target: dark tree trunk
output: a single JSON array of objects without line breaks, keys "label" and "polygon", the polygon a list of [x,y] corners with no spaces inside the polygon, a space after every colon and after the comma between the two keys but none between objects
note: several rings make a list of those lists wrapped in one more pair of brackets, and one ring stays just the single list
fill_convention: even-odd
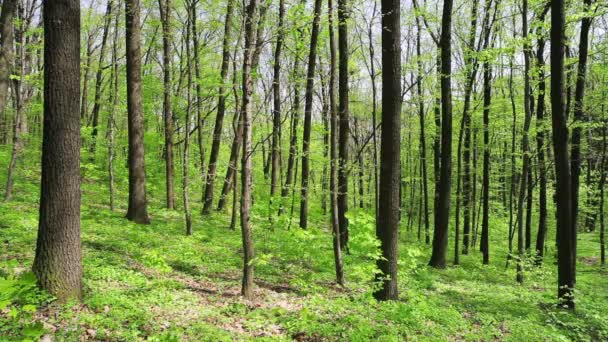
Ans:
[{"label": "dark tree trunk", "polygon": [[252,140],[252,134],[253,80],[252,73],[253,56],[256,43],[255,38],[257,22],[257,14],[258,0],[251,0],[248,5],[246,10],[245,27],[245,46],[243,58],[242,89],[243,97],[242,95],[241,119],[243,127],[243,138],[241,162],[241,223],[244,258],[243,276],[241,294],[248,299],[252,299],[253,295],[253,266],[254,250],[250,220],[251,209],[252,167],[252,155],[253,151]]},{"label": "dark tree trunk", "polygon": [[150,222],[147,211],[146,188],[146,179],[144,149],[144,117],[142,101],[141,58],[141,44],[140,7],[139,0],[128,0],[125,2],[126,32],[127,90],[128,126],[129,149],[128,153],[129,173],[129,204],[126,218],[142,225]]},{"label": "dark tree trunk", "polygon": [[[547,176],[546,172],[547,168],[545,158],[545,129],[543,129],[545,105],[545,93],[546,91],[544,54],[545,40],[541,33],[541,29],[537,29],[539,38],[537,42],[538,46],[536,56],[538,75],[537,119],[537,152],[539,179],[539,216],[538,229],[536,241],[536,265],[542,264],[544,253],[547,230]],[[543,23],[545,14],[541,18]]]},{"label": "dark tree trunk", "polygon": [[524,279],[524,250],[525,246],[524,225],[524,205],[530,173],[529,134],[529,130],[531,123],[531,107],[530,105],[531,93],[529,72],[530,70],[530,45],[526,42],[528,35],[527,13],[528,7],[528,1],[524,0],[522,12],[522,26],[524,42],[523,50],[524,56],[524,110],[525,114],[522,143],[522,171],[520,179],[520,185],[517,214],[517,246],[518,250],[517,267],[517,273],[516,278],[519,283],[522,283]]},{"label": "dark tree trunk", "polygon": [[273,117],[271,163],[271,188],[270,193],[271,199],[271,205],[277,193],[277,190],[280,185],[281,165],[280,161],[281,153],[280,147],[281,133],[281,58],[284,40],[284,34],[285,0],[279,0],[279,17],[277,39],[274,54],[273,77]]},{"label": "dark tree trunk", "polygon": [[[483,157],[482,193],[482,201],[483,205],[481,238],[480,249],[483,255],[483,264],[488,265],[490,261],[489,230],[489,205],[491,161],[490,138],[489,130],[490,118],[490,109],[492,97],[492,71],[490,62],[486,60],[483,64],[483,138],[484,142]],[[484,49],[490,48],[490,36],[489,34],[484,37]]]},{"label": "dark tree trunk", "polygon": [[301,228],[306,229],[308,221],[308,202],[310,162],[309,156],[312,125],[312,119],[314,83],[317,54],[317,46],[319,31],[319,26],[322,2],[321,0],[315,0],[314,5],[314,15],[312,27],[306,84],[305,95],[304,123],[303,138],[301,185],[300,220],[299,224]]},{"label": "dark tree trunk", "polygon": [[451,78],[451,29],[453,0],[445,0],[443,5],[442,30],[439,47],[441,55],[441,105],[442,113],[441,158],[440,163],[441,167],[438,188],[439,195],[437,209],[435,215],[435,227],[433,239],[433,247],[432,254],[429,265],[436,268],[446,268],[446,255],[448,239],[449,218],[450,206],[452,143],[452,113]]},{"label": "dark tree trunk", "polygon": [[80,121],[79,111],[80,79],[80,4],[77,0],[47,1],[43,6],[44,28],[44,121],[42,151],[42,171],[38,235],[33,270],[41,287],[57,297],[60,302],[82,298],[82,256],[80,242]]},{"label": "dark tree trunk", "polygon": [[7,144],[9,136],[9,118],[5,111],[10,83],[10,77],[14,61],[13,60],[13,20],[18,0],[5,0],[2,4],[2,12],[0,16],[0,144]]},{"label": "dark tree trunk", "polygon": [[197,140],[197,144],[199,149],[199,159],[198,161],[200,165],[201,179],[204,183],[206,180],[205,171],[205,150],[203,140],[203,132],[205,125],[205,121],[202,115],[202,93],[200,69],[199,46],[199,41],[197,27],[197,22],[198,14],[196,8],[198,1],[192,1],[190,5],[191,19],[191,27],[192,31],[191,34],[194,68],[194,72],[195,80],[194,78],[196,101],[195,99],[196,111]]},{"label": "dark tree trunk", "polygon": [[399,220],[399,185],[401,173],[401,150],[400,146],[401,114],[401,65],[400,0],[382,0],[382,7],[382,113],[381,162],[379,209],[376,226],[376,234],[381,243],[382,257],[376,262],[381,273],[376,276],[376,281],[382,281],[382,287],[373,294],[377,300],[396,300],[398,296],[398,280],[397,276],[398,266]]},{"label": "dark tree trunk", "polygon": [[429,212],[428,203],[428,187],[427,164],[426,139],[425,124],[425,117],[423,91],[423,75],[422,77],[423,69],[421,54],[421,28],[420,19],[416,16],[416,25],[417,29],[416,38],[417,73],[417,85],[418,107],[418,111],[420,123],[420,142],[421,164],[422,190],[424,209],[423,210],[425,229],[425,244],[430,244]]},{"label": "dark tree trunk", "polygon": [[331,168],[330,168],[331,222],[332,227],[334,259],[336,278],[336,282],[340,285],[344,285],[341,239],[337,193],[338,161],[338,138],[339,132],[336,97],[336,79],[337,49],[334,31],[334,15],[333,0],[328,0],[328,16],[330,55],[329,97],[330,103],[330,127],[331,131],[330,154]]},{"label": "dark tree trunk", "polygon": [[161,11],[161,22],[163,30],[163,80],[164,84],[163,103],[164,134],[165,136],[165,149],[164,153],[165,161],[166,187],[166,207],[169,209],[175,209],[174,177],[175,172],[173,145],[173,132],[172,91],[172,44],[171,21],[171,0],[159,0],[159,7]]},{"label": "dark tree trunk", "polygon": [[[572,188],[571,192],[572,200],[572,234],[575,238],[577,234],[577,228],[579,204],[580,171],[581,169],[581,139],[582,129],[580,125],[584,122],[584,101],[586,73],[586,67],[588,56],[588,48],[589,34],[592,18],[586,15],[582,20],[580,34],[578,67],[576,79],[574,105],[574,124],[572,129],[571,148],[571,184]],[[590,11],[593,0],[584,0],[585,10]],[[576,242],[574,245],[574,255],[576,255]],[[572,265],[576,268],[576,262]]]},{"label": "dark tree trunk", "polygon": [[[115,185],[114,164],[115,152],[114,148],[115,140],[115,115],[118,104],[119,78],[118,74],[119,70],[118,57],[118,49],[119,13],[115,13],[115,17],[112,56],[112,68],[111,77],[112,87],[108,102],[111,106],[108,117],[108,127],[107,131],[108,145],[108,167],[110,202],[110,208],[113,212],[115,208]],[[117,7],[118,12],[120,12],[120,7]]]},{"label": "dark tree trunk", "polygon": [[606,265],[605,244],[605,234],[604,201],[604,188],[606,181],[606,170],[607,130],[605,126],[602,129],[602,153],[600,169],[600,178],[599,182],[600,190],[599,199],[600,233],[600,253],[601,265],[604,266]]},{"label": "dark tree trunk", "polygon": [[558,265],[558,297],[562,306],[571,309],[575,309],[574,294],[573,290],[576,282],[575,266],[576,258],[576,236],[573,231],[572,204],[572,193],[569,155],[568,154],[568,130],[565,110],[564,87],[564,58],[565,36],[565,5],[563,1],[557,0],[551,0],[551,93],[553,146],[555,162],[557,219],[558,249],[557,247]]},{"label": "dark tree trunk", "polygon": [[349,59],[348,42],[348,32],[347,21],[349,17],[349,10],[347,7],[347,0],[338,0],[338,40],[339,62],[339,74],[338,81],[339,95],[338,93],[339,101],[338,109],[339,115],[339,158],[338,181],[338,214],[340,226],[341,240],[341,245],[348,252],[349,229],[346,214],[348,210],[348,163],[349,157],[348,153],[349,127],[349,86],[348,63]]},{"label": "dark tree trunk", "polygon": [[186,58],[186,62],[187,86],[186,94],[187,105],[185,113],[184,128],[183,152],[182,167],[182,195],[184,215],[186,226],[186,235],[192,235],[192,224],[189,195],[188,191],[189,185],[189,169],[190,147],[190,127],[192,107],[192,88],[193,86],[192,71],[190,39],[190,35],[193,34],[193,22],[194,20],[192,11],[188,11],[185,40]]}]

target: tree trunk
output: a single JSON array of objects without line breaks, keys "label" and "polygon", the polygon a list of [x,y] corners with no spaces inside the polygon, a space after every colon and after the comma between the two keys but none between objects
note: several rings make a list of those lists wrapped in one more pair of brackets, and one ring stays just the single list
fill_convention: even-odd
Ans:
[{"label": "tree trunk", "polygon": [[108,0],[106,12],[104,18],[104,24],[102,36],[102,40],[100,49],[98,67],[96,72],[94,103],[92,113],[92,139],[90,149],[93,159],[94,159],[96,147],[96,141],[98,133],[99,117],[101,106],[101,93],[103,70],[103,66],[111,20],[113,3],[113,0]]},{"label": "tree trunk", "polygon": [[245,46],[243,58],[242,89],[242,108],[241,120],[243,123],[243,147],[241,161],[242,168],[241,173],[241,223],[244,258],[243,278],[241,294],[247,299],[252,299],[253,295],[253,267],[254,249],[250,222],[251,204],[252,176],[251,172],[252,164],[252,123],[253,89],[252,66],[253,54],[256,44],[255,37],[257,22],[257,12],[258,0],[250,0],[246,10],[245,29]]},{"label": "tree trunk", "polygon": [[43,7],[44,27],[44,117],[42,152],[42,170],[38,235],[33,270],[37,277],[39,286],[57,297],[60,302],[65,302],[71,299],[82,299],[82,257],[80,241],[80,125],[79,106],[80,84],[80,4],[77,0],[46,1]]},{"label": "tree trunk", "polygon": [[281,150],[280,152],[281,129],[281,56],[283,47],[285,31],[284,28],[285,6],[285,0],[279,0],[279,17],[277,39],[274,54],[273,77],[273,117],[272,140],[271,163],[271,191],[270,189],[271,205],[277,192],[280,182],[281,167],[280,162]]},{"label": "tree trunk", "polygon": [[[588,48],[589,34],[592,18],[587,15],[582,20],[580,34],[578,67],[576,79],[574,105],[574,124],[572,129],[571,148],[571,184],[572,188],[571,192],[572,200],[572,236],[576,239],[579,204],[580,172],[581,166],[581,142],[582,126],[585,116],[584,111],[584,102],[586,71],[586,67],[588,56]],[[585,10],[591,11],[592,0],[584,0]],[[574,254],[576,256],[576,243],[573,244]],[[573,266],[576,273],[576,264],[574,261]]]},{"label": "tree trunk", "polygon": [[161,13],[161,21],[163,32],[163,80],[164,84],[163,103],[163,115],[164,125],[165,145],[164,158],[165,156],[166,194],[166,205],[167,209],[175,209],[174,173],[175,174],[173,143],[173,131],[172,92],[172,43],[171,20],[171,0],[159,0],[159,6]]},{"label": "tree trunk", "polygon": [[310,161],[309,156],[312,125],[312,117],[315,73],[317,54],[317,46],[319,31],[319,26],[322,2],[321,0],[315,0],[314,5],[314,15],[312,27],[306,84],[305,95],[304,123],[303,138],[301,182],[300,220],[299,224],[302,229],[306,229],[308,221],[308,196]]},{"label": "tree trunk", "polygon": [[[194,31],[194,12],[189,10],[187,20],[185,41],[186,57],[187,88],[186,92],[187,108],[186,106],[184,125],[184,138],[182,166],[182,195],[184,210],[184,214],[186,226],[186,235],[192,235],[192,224],[190,204],[188,189],[189,187],[189,168],[190,146],[190,126],[192,107],[192,91],[193,83],[192,76],[191,49],[190,45],[191,35]],[[194,2],[190,3],[193,7]]]},{"label": "tree trunk", "polygon": [[141,58],[141,46],[140,7],[139,0],[129,0],[125,1],[126,33],[127,99],[128,117],[128,135],[129,193],[129,204],[126,218],[137,223],[148,224],[150,220],[147,213],[145,160],[144,155],[144,117],[142,101]]},{"label": "tree trunk", "polygon": [[572,205],[572,193],[569,156],[568,151],[568,130],[565,110],[564,87],[564,57],[565,35],[565,5],[563,1],[557,0],[551,0],[551,93],[553,146],[555,162],[557,217],[558,246],[557,250],[558,264],[558,298],[563,306],[573,310],[575,305],[573,292],[576,280],[575,268],[576,256],[576,237],[573,230]]},{"label": "tree trunk", "polygon": [[349,86],[348,63],[349,59],[348,42],[348,32],[347,21],[349,17],[349,10],[347,7],[347,0],[338,0],[338,41],[339,63],[339,75],[338,79],[339,93],[339,104],[338,108],[339,118],[339,158],[338,181],[338,214],[340,223],[341,245],[348,252],[349,229],[346,214],[348,210],[348,163],[349,157],[348,153],[349,127]]},{"label": "tree trunk", "polygon": [[9,119],[5,109],[8,96],[8,92],[10,84],[10,77],[14,61],[13,50],[13,20],[18,0],[5,0],[2,5],[2,12],[0,16],[0,144],[7,144],[9,136]]},{"label": "tree trunk", "polygon": [[382,0],[382,7],[382,113],[381,164],[379,210],[377,217],[376,234],[381,243],[382,257],[377,260],[377,266],[382,273],[376,275],[376,281],[382,281],[382,287],[373,294],[377,300],[396,300],[398,296],[398,280],[397,276],[398,266],[399,220],[399,185],[401,174],[401,139],[400,135],[401,125],[401,52],[400,15],[400,0]]},{"label": "tree trunk", "polygon": [[441,158],[440,163],[441,167],[438,188],[439,195],[437,209],[435,215],[435,227],[433,239],[433,247],[432,254],[429,265],[436,268],[446,268],[446,254],[448,238],[450,203],[452,144],[452,109],[451,86],[451,29],[453,0],[445,0],[443,5],[442,30],[439,47],[441,55],[441,105],[442,115],[441,122],[442,126],[441,147]]},{"label": "tree trunk", "polygon": [[[111,107],[109,112],[108,121],[107,137],[108,139],[108,170],[109,182],[110,204],[110,208],[113,212],[115,208],[115,186],[114,163],[115,153],[114,149],[115,137],[115,121],[114,117],[118,106],[118,93],[119,89],[118,74],[119,70],[118,57],[118,39],[119,23],[118,19],[119,13],[115,14],[114,34],[112,46],[112,61],[111,84],[112,88],[110,94],[108,102]],[[120,13],[120,7],[116,8]]]},{"label": "tree trunk", "polygon": [[336,282],[340,285],[344,286],[344,281],[340,227],[337,195],[338,159],[338,139],[339,132],[336,96],[336,79],[337,49],[334,31],[334,11],[333,0],[328,0],[328,23],[329,29],[330,61],[329,93],[330,105],[330,127],[331,131],[330,154],[331,167],[330,168],[331,220],[333,240],[334,261],[336,277]]}]

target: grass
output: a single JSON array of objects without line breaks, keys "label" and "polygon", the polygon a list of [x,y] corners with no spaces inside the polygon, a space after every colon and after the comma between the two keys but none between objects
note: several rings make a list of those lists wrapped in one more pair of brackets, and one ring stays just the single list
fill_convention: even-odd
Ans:
[{"label": "grass", "polygon": [[[256,287],[254,300],[246,301],[239,296],[242,261],[240,230],[229,230],[230,215],[227,211],[202,218],[194,208],[194,236],[185,237],[182,212],[162,209],[162,187],[157,179],[150,187],[152,225],[135,225],[124,219],[126,193],[118,192],[116,212],[109,209],[103,171],[84,164],[83,171],[82,237],[85,293],[84,302],[58,306],[41,294],[36,295],[32,314],[23,313],[24,300],[13,299],[0,313],[0,341],[27,340],[26,326],[41,327],[38,334],[51,336],[57,341],[95,340],[108,341],[163,341],[298,340],[401,341],[405,340],[450,341],[533,341],[608,340],[608,273],[598,265],[598,234],[580,234],[576,314],[556,309],[556,271],[554,249],[550,247],[543,267],[527,267],[524,285],[516,284],[514,264],[505,269],[507,222],[497,203],[491,221],[491,266],[481,266],[481,254],[474,248],[469,256],[461,256],[461,265],[438,271],[426,266],[430,253],[430,247],[416,241],[415,232],[402,228],[399,284],[402,300],[379,304],[371,298],[374,258],[377,254],[373,218],[367,210],[351,211],[351,255],[345,255],[346,289],[334,284],[331,237],[326,220],[312,203],[312,228],[304,232],[295,223],[287,230],[286,215],[272,226],[267,219],[267,200],[257,188],[253,219],[256,254],[255,267]],[[10,279],[27,272],[32,264],[36,240],[39,168],[21,166],[16,181],[14,200],[0,205],[0,236],[3,243],[0,261],[0,276]],[[8,148],[0,148],[0,160],[8,161]],[[26,160],[36,160],[33,152]]]}]

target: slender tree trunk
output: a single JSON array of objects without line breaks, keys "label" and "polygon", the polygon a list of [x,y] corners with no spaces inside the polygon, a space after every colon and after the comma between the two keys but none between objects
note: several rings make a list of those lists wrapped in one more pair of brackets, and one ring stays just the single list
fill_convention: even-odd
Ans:
[{"label": "slender tree trunk", "polygon": [[315,0],[314,5],[314,15],[312,27],[306,84],[305,95],[304,125],[303,136],[303,144],[301,182],[300,220],[299,224],[302,229],[306,229],[308,221],[308,201],[310,162],[309,154],[310,150],[310,144],[312,125],[312,119],[314,83],[317,54],[317,46],[319,31],[319,26],[322,2],[321,0]]},{"label": "slender tree trunk", "polygon": [[[114,19],[115,17],[112,55],[111,87],[112,87],[108,101],[111,107],[109,112],[107,132],[108,144],[108,170],[109,182],[110,204],[110,208],[113,212],[115,208],[115,185],[114,164],[115,152],[114,148],[115,140],[115,131],[116,126],[114,117],[118,106],[119,77],[118,74],[119,70],[118,57],[118,49],[119,13],[115,13]],[[120,13],[120,7],[116,8]]]},{"label": "slender tree trunk", "polygon": [[451,78],[451,29],[453,0],[445,0],[443,5],[442,26],[442,32],[440,40],[441,66],[441,103],[442,115],[441,158],[440,163],[441,167],[438,188],[439,195],[437,209],[435,215],[435,227],[433,239],[433,247],[431,259],[429,265],[436,268],[446,268],[446,254],[448,238],[450,203],[452,148],[452,113]]},{"label": "slender tree trunk", "polygon": [[338,95],[339,99],[338,111],[339,115],[339,158],[338,181],[338,214],[340,223],[341,245],[348,252],[349,229],[346,214],[348,210],[348,163],[349,157],[348,153],[349,127],[349,86],[348,63],[349,59],[348,42],[348,31],[347,22],[349,15],[347,0],[338,0],[338,41],[339,63],[339,75],[338,79],[339,93]]},{"label": "slender tree trunk", "polygon": [[[539,29],[537,31],[539,37],[537,43],[538,47],[536,57],[537,63],[536,67],[538,71],[538,86],[537,109],[537,153],[539,177],[539,216],[538,229],[536,241],[536,265],[542,264],[544,253],[547,230],[547,176],[546,172],[547,168],[545,158],[545,129],[543,128],[545,105],[545,93],[546,91],[544,53],[545,41]],[[544,23],[544,14],[541,19]]]},{"label": "slender tree trunk", "polygon": [[242,107],[241,120],[243,123],[243,138],[241,164],[241,223],[244,258],[243,277],[241,294],[247,299],[252,299],[253,295],[253,266],[254,250],[250,220],[251,206],[252,170],[252,155],[253,151],[252,140],[252,130],[253,84],[252,69],[254,49],[256,44],[255,39],[255,34],[257,30],[258,0],[250,0],[246,10],[245,29],[245,46],[243,58],[242,89]]},{"label": "slender tree trunk", "polygon": [[606,181],[606,166],[607,134],[607,130],[605,126],[602,129],[603,140],[602,138],[602,154],[600,170],[600,178],[599,182],[600,188],[599,211],[600,221],[600,253],[601,265],[604,266],[606,265],[605,240],[605,234],[604,201],[604,188]]},{"label": "slender tree trunk", "polygon": [[[589,34],[592,18],[586,15],[582,20],[580,34],[578,67],[576,79],[574,105],[574,124],[572,129],[571,148],[571,184],[572,188],[571,192],[572,200],[572,236],[576,240],[577,232],[577,228],[579,204],[580,170],[581,170],[581,141],[582,127],[580,126],[583,122],[585,117],[584,110],[585,81],[586,79],[586,67],[588,56],[588,48]],[[593,0],[584,0],[585,10],[590,11]],[[576,241],[573,245],[574,255],[576,255]],[[573,261],[574,273],[576,273],[576,262]]]},{"label": "slender tree trunk", "polygon": [[[182,195],[184,210],[184,214],[186,226],[186,235],[192,235],[192,224],[190,202],[188,190],[189,190],[189,168],[190,146],[190,127],[192,107],[192,89],[193,85],[192,74],[191,52],[190,41],[191,40],[190,35],[194,33],[194,11],[189,11],[187,19],[185,43],[186,55],[187,91],[186,89],[187,97],[186,95],[187,104],[184,123],[184,138],[182,166]],[[189,5],[193,6],[193,2]]]},{"label": "slender tree trunk", "polygon": [[565,5],[563,1],[557,0],[551,0],[551,93],[553,144],[555,163],[556,190],[558,246],[557,252],[558,260],[558,297],[562,306],[573,310],[575,306],[573,290],[576,282],[575,266],[576,258],[576,237],[573,230],[572,203],[572,185],[570,170],[570,162],[568,152],[568,130],[565,110],[564,87],[564,58],[565,36]]},{"label": "slender tree trunk", "polygon": [[417,73],[417,85],[418,109],[420,124],[420,141],[421,163],[421,169],[422,185],[424,212],[423,210],[425,229],[425,244],[430,244],[429,214],[428,201],[428,187],[427,164],[425,121],[424,101],[422,88],[423,76],[422,77],[423,69],[421,54],[421,28],[420,19],[416,16],[416,25],[417,29],[416,38]]},{"label": "slender tree trunk", "polygon": [[164,158],[165,156],[166,194],[166,207],[169,209],[175,209],[174,175],[175,173],[173,145],[173,132],[172,89],[172,43],[171,20],[171,0],[159,0],[159,7],[161,11],[161,21],[163,32],[163,80],[164,84],[163,103],[163,115],[164,125],[165,145]]},{"label": "slender tree trunk", "polygon": [[285,31],[284,27],[285,7],[285,0],[279,0],[279,17],[277,37],[274,53],[273,78],[273,117],[272,140],[271,163],[271,185],[270,196],[271,206],[278,189],[280,183],[281,167],[280,162],[281,152],[280,148],[281,132],[281,58],[284,40]]},{"label": "slender tree trunk", "polygon": [[128,125],[129,151],[128,155],[129,173],[129,204],[126,218],[137,223],[148,224],[150,220],[147,213],[145,160],[144,155],[144,117],[142,101],[141,58],[141,42],[140,7],[139,0],[127,0],[125,3],[126,31],[127,91]]},{"label": "slender tree trunk", "polygon": [[[483,91],[484,97],[483,102],[484,106],[483,111],[483,137],[484,141],[483,164],[482,189],[483,212],[482,217],[482,224],[480,248],[483,255],[483,264],[488,265],[490,260],[489,231],[489,207],[490,179],[491,158],[489,128],[490,122],[490,111],[492,91],[491,92],[492,82],[492,71],[489,61],[484,61],[483,66]],[[488,46],[488,40],[484,44],[487,49]]]},{"label": "slender tree trunk", "polygon": [[84,77],[82,81],[82,91],[80,103],[80,112],[81,120],[86,121],[86,116],[88,112],[88,85],[90,76],[90,72],[92,60],[94,39],[92,32],[88,33],[86,52],[84,70]]},{"label": "slender tree trunk", "polygon": [[112,17],[113,1],[109,0],[107,4],[106,12],[104,18],[104,24],[100,49],[98,66],[96,74],[94,93],[94,103],[92,113],[92,139],[90,149],[93,159],[95,155],[97,134],[98,135],[99,118],[101,106],[101,95],[103,75],[103,64],[105,59],[105,55],[111,20]]},{"label": "slender tree trunk", "polygon": [[334,30],[334,11],[333,0],[328,0],[328,15],[330,58],[329,95],[330,105],[330,127],[331,131],[330,154],[331,165],[330,169],[331,221],[333,237],[334,265],[335,263],[336,282],[340,285],[344,286],[344,280],[342,256],[341,237],[338,204],[337,194],[338,186],[338,145],[339,131],[336,97],[336,83],[337,47]]},{"label": "slender tree trunk", "polygon": [[198,15],[196,7],[198,3],[198,0],[192,0],[190,6],[191,18],[191,28],[193,56],[195,79],[196,101],[195,100],[196,110],[196,120],[198,128],[197,131],[197,142],[199,150],[199,158],[201,177],[202,181],[206,182],[205,169],[205,150],[203,140],[203,131],[205,126],[205,122],[202,113],[202,93],[200,69],[199,46],[199,42],[197,26],[197,21]]},{"label": "slender tree trunk", "polygon": [[524,214],[524,203],[527,192],[527,188],[529,180],[530,168],[529,139],[529,130],[531,123],[531,108],[530,103],[531,93],[529,71],[530,73],[530,48],[527,42],[528,32],[527,15],[528,1],[524,0],[522,12],[522,27],[524,43],[523,49],[524,57],[524,111],[525,115],[523,131],[522,146],[522,159],[523,159],[517,212],[517,246],[518,250],[517,269],[517,282],[522,283],[524,279],[524,255],[525,247],[524,224],[523,218]]},{"label": "slender tree trunk", "polygon": [[60,302],[65,302],[71,299],[82,299],[82,257],[80,240],[80,127],[79,106],[80,84],[80,3],[75,0],[45,2],[43,7],[44,27],[44,121],[42,151],[42,169],[38,233],[33,270],[37,277],[39,286],[57,297]]}]

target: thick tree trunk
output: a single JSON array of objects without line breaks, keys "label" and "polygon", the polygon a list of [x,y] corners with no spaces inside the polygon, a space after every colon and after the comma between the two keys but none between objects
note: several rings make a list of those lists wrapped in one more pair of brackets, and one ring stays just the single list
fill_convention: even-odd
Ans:
[{"label": "thick tree trunk", "polygon": [[438,188],[439,195],[437,209],[435,215],[435,227],[433,239],[433,247],[432,254],[429,265],[436,268],[446,268],[446,254],[448,238],[450,203],[452,151],[452,113],[451,78],[451,29],[453,0],[445,0],[443,5],[442,28],[442,32],[440,41],[441,65],[441,103],[442,115],[441,158],[440,163],[441,167]]},{"label": "thick tree trunk", "polygon": [[557,218],[558,249],[557,247],[558,265],[558,297],[560,301],[560,305],[573,310],[575,306],[573,290],[576,282],[575,266],[576,258],[576,236],[573,231],[572,202],[572,192],[569,155],[568,154],[568,130],[565,110],[564,87],[564,58],[565,36],[565,3],[560,0],[551,0],[551,93],[553,146],[555,163]]},{"label": "thick tree trunk", "polygon": [[44,27],[44,122],[42,152],[42,172],[38,235],[33,270],[41,287],[57,297],[60,302],[82,298],[82,256],[80,242],[80,126],[79,106],[80,84],[80,4],[77,0],[47,1],[43,5]]},{"label": "thick tree trunk", "polygon": [[2,12],[0,16],[0,144],[7,144],[9,136],[9,119],[5,109],[7,101],[10,82],[10,76],[14,62],[13,49],[13,20],[18,0],[5,0],[2,4]]},{"label": "thick tree trunk", "polygon": [[310,162],[309,154],[310,150],[310,144],[312,125],[312,119],[314,83],[317,54],[317,46],[319,31],[319,26],[322,2],[321,0],[315,0],[314,5],[314,15],[312,27],[308,65],[305,94],[304,124],[303,137],[302,169],[301,174],[301,191],[300,214],[300,220],[299,224],[302,229],[306,229],[308,221],[308,202]]},{"label": "thick tree trunk", "polygon": [[376,262],[381,273],[376,276],[376,281],[382,281],[382,287],[373,294],[377,300],[396,300],[398,296],[398,280],[397,276],[398,266],[399,220],[399,185],[401,174],[401,150],[400,146],[401,114],[401,65],[400,0],[382,0],[382,7],[382,103],[381,167],[379,209],[376,225],[376,234],[381,243],[382,257]]},{"label": "thick tree trunk", "polygon": [[128,119],[128,137],[129,143],[128,153],[129,175],[129,204],[126,218],[137,223],[146,224],[150,222],[147,211],[146,188],[146,179],[144,149],[144,117],[142,101],[141,54],[141,42],[140,7],[139,0],[128,0],[125,2],[126,36],[127,97]]}]

